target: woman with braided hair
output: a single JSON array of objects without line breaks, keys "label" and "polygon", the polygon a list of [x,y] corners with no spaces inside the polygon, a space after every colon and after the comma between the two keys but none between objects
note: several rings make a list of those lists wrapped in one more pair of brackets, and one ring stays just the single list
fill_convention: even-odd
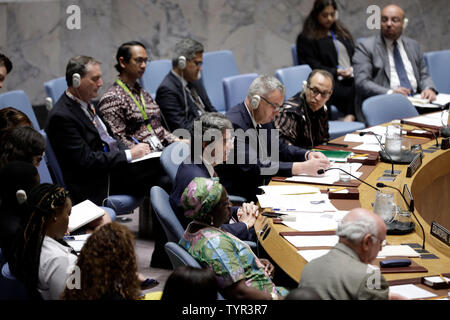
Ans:
[{"label": "woman with braided hair", "polygon": [[18,234],[13,244],[12,253],[12,258],[10,262],[11,271],[24,285],[31,299],[58,299],[66,286],[66,280],[77,260],[76,253],[62,240],[68,229],[69,216],[73,205],[67,190],[57,185],[45,183],[32,188],[27,196],[27,202],[30,212],[29,219],[23,224],[23,233]]}]

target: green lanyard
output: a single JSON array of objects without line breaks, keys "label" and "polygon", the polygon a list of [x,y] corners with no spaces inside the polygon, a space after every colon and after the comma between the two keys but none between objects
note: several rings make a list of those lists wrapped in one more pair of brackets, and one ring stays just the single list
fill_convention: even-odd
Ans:
[{"label": "green lanyard", "polygon": [[142,103],[142,106],[139,102],[128,88],[120,79],[116,79],[116,83],[127,93],[129,94],[129,95],[133,100],[140,111],[144,119],[147,123],[147,127],[149,131],[150,132],[154,131],[153,130],[148,120],[148,117],[145,111],[145,107],[146,105],[144,97],[141,90],[140,94],[140,98]]}]

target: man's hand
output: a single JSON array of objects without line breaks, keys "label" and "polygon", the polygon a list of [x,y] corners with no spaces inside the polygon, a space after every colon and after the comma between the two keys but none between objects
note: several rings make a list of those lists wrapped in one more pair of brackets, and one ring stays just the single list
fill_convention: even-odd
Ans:
[{"label": "man's hand", "polygon": [[426,99],[430,101],[431,102],[436,100],[436,93],[431,89],[426,89],[422,91],[421,96],[422,99]]},{"label": "man's hand", "polygon": [[261,262],[264,266],[264,271],[268,274],[271,279],[273,278],[275,269],[273,265],[271,264],[269,260],[265,259],[260,259]]},{"label": "man's hand", "polygon": [[393,90],[394,93],[398,93],[403,95],[405,96],[409,96],[411,92],[411,90],[403,87],[400,87]]},{"label": "man's hand", "polygon": [[253,201],[249,203],[243,203],[242,207],[238,209],[237,215],[238,219],[239,222],[243,222],[246,223],[248,229],[252,227],[254,224],[259,213],[258,210],[258,206],[255,205]]},{"label": "man's hand", "polygon": [[325,159],[312,157],[314,158],[304,162],[295,162],[293,165],[292,169],[292,173],[295,177],[295,175],[306,174],[312,176],[318,176],[318,171],[322,169],[325,170],[329,168],[330,164],[329,160],[325,157]]},{"label": "man's hand", "polygon": [[130,150],[131,154],[133,160],[144,156],[149,153],[150,153],[150,148],[148,144],[144,143],[139,143],[131,148]]}]

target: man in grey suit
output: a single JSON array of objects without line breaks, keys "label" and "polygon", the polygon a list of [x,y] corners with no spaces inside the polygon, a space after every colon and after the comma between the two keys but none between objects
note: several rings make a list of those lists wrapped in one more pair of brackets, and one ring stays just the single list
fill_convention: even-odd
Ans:
[{"label": "man in grey suit", "polygon": [[365,209],[357,208],[347,214],[339,225],[337,231],[339,238],[339,243],[325,255],[309,262],[302,271],[299,287],[312,289],[324,300],[362,300],[401,299],[402,297],[390,294],[388,284],[379,269],[369,265],[377,256],[385,242],[386,234],[386,226],[383,220],[377,215]]},{"label": "man in grey suit", "polygon": [[[357,98],[357,105],[360,107],[363,101],[369,97],[382,94],[399,93],[407,96],[420,93],[422,98],[434,101],[437,93],[424,61],[423,56],[417,41],[401,35],[406,24],[404,11],[399,7],[395,5],[389,5],[382,10],[381,15],[381,33],[371,37],[362,39],[356,49],[353,57],[353,61]],[[361,117],[360,110],[358,110],[358,116]]]}]

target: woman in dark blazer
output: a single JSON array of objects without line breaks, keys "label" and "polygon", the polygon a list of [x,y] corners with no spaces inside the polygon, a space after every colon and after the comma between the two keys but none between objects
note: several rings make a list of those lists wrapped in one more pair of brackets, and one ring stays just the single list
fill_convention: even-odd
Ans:
[{"label": "woman in dark blazer", "polygon": [[354,100],[355,90],[352,63],[352,57],[355,49],[353,38],[351,34],[343,24],[337,20],[337,6],[335,0],[316,0],[312,10],[305,21],[302,31],[297,38],[297,51],[299,64],[308,64],[313,69],[323,69],[332,73],[335,79],[335,86],[333,94],[329,101],[329,105],[335,105],[345,116],[344,121],[355,121],[355,115]]}]

